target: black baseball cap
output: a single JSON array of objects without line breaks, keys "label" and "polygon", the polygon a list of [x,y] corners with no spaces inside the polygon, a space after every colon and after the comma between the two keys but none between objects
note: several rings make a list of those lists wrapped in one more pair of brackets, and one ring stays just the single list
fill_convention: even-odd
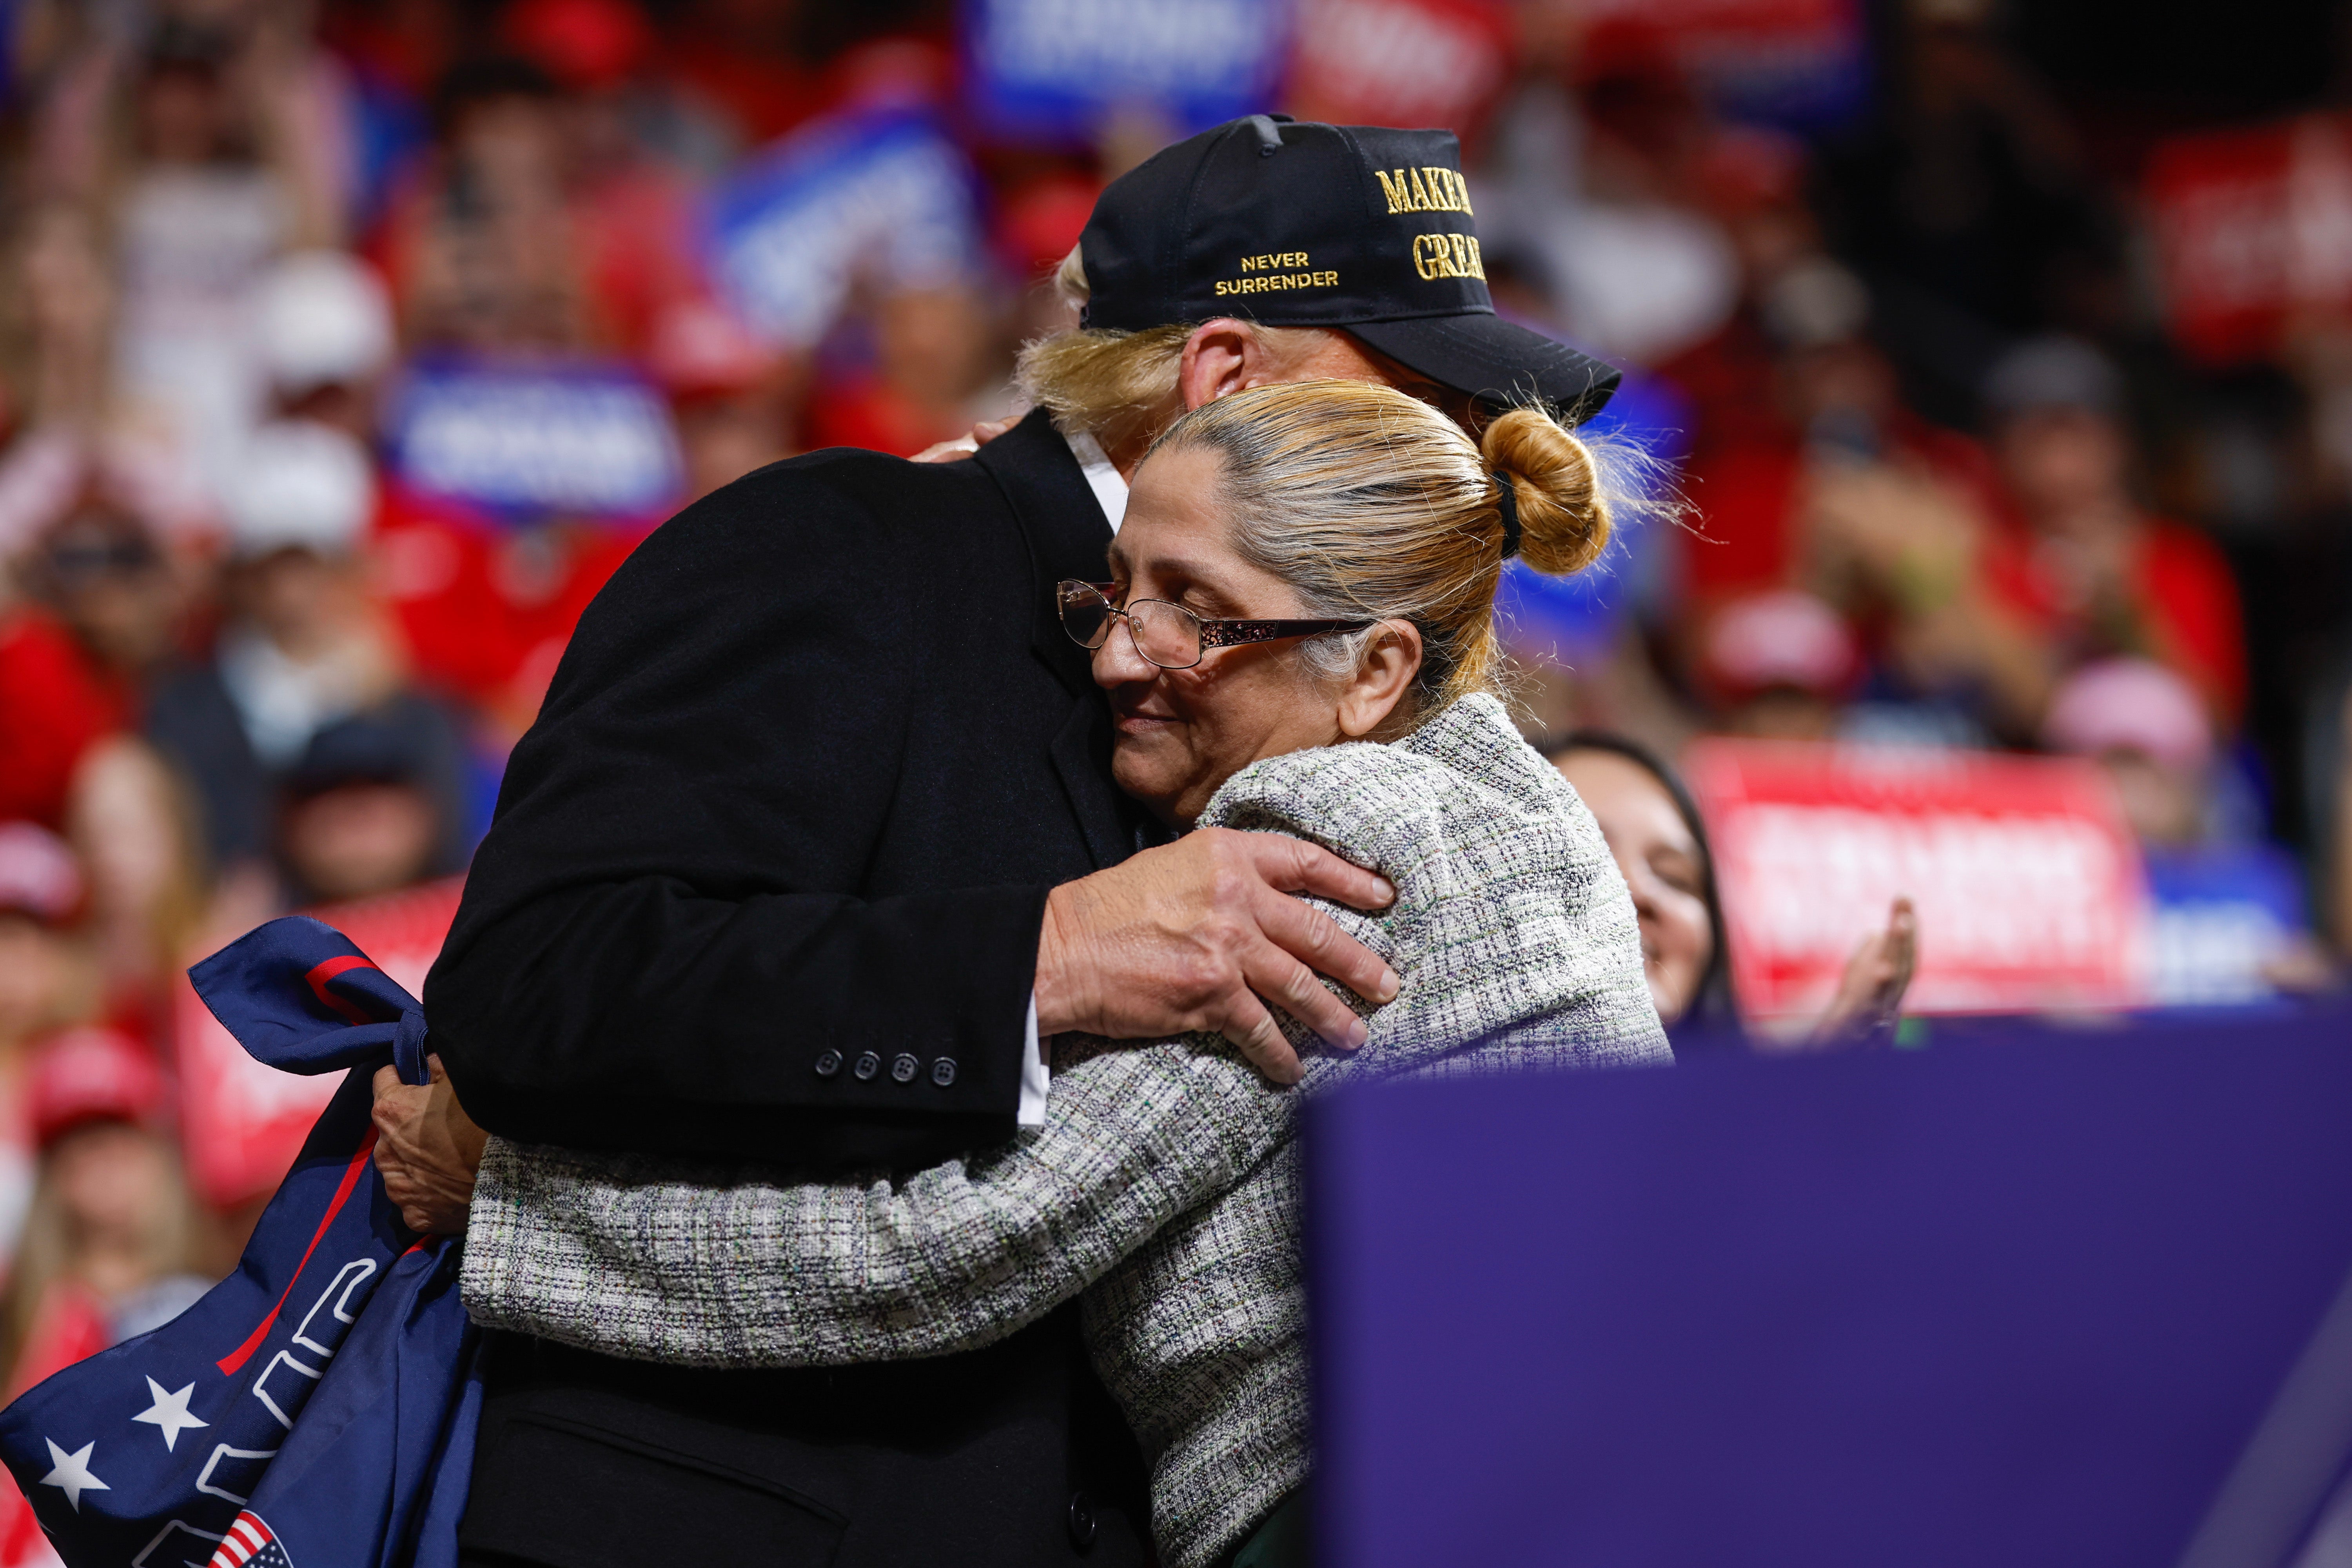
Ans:
[{"label": "black baseball cap", "polygon": [[1261,114],[1229,122],[1168,147],[1109,184],[1097,202],[1079,242],[1090,294],[1081,322],[1089,329],[1136,330],[1229,315],[1276,326],[1340,328],[1417,373],[1491,405],[1541,400],[1574,422],[1599,411],[1617,386],[1621,374],[1606,363],[1496,316],[1489,294],[1457,138],[1449,131],[1329,125]]}]

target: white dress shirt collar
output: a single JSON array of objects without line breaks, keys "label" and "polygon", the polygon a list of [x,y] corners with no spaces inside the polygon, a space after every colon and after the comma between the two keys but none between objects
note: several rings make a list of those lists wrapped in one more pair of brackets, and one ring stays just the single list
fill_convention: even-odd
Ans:
[{"label": "white dress shirt collar", "polygon": [[1122,525],[1129,488],[1091,433],[1066,434],[1066,439],[1107,519],[1114,536]]}]

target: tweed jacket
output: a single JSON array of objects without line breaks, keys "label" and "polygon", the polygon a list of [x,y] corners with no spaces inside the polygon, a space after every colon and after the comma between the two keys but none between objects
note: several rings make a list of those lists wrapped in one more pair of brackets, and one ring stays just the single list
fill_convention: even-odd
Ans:
[{"label": "tweed jacket", "polygon": [[1219,1037],[1195,1035],[1135,1049],[1082,1037],[1057,1037],[1046,1123],[1004,1146],[897,1180],[780,1184],[754,1171],[572,1152],[491,1140],[476,1189],[462,1288],[476,1320],[622,1356],[701,1366],[801,1366],[940,1354],[993,1342],[1078,1296],[1091,1356],[1141,1441],[1152,1475],[1154,1536],[1170,1568],[1209,1564],[1306,1477],[1309,1466],[1296,1114],[1300,1096],[1350,1079],[1517,1068],[1658,1064],[1672,1059],[1644,983],[1633,909],[1591,817],[1566,783],[1519,738],[1492,697],[1462,700],[1398,743],[1349,743],[1265,760],[1237,773],[1215,794],[1202,824],[1300,835],[1385,873],[1399,895],[1381,917],[1323,906],[1399,972],[1400,996],[1370,1016],[1370,1041],[1354,1055],[1313,1054],[1300,1091],[1271,1088]]}]

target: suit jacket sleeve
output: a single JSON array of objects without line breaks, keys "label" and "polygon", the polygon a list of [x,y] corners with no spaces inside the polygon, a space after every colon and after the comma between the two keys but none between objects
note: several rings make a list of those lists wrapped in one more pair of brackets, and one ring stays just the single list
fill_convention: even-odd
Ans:
[{"label": "suit jacket sleeve", "polygon": [[[916,544],[874,500],[847,457],[767,469],[691,506],[642,544],[583,616],[534,727],[517,746],[449,940],[425,986],[434,1042],[469,1114],[495,1133],[578,1147],[762,1158],[813,1171],[924,1163],[1012,1136],[1020,1056],[1046,886],[1013,886],[865,900],[851,895],[886,825],[905,749],[908,685],[933,659],[928,584],[956,577],[952,559],[908,572]],[[887,1069],[900,1052],[918,1058],[911,1083]],[[860,1079],[856,1061],[870,1049],[886,1068]]]},{"label": "suit jacket sleeve", "polygon": [[948,1354],[1007,1337],[1086,1289],[1173,1218],[1234,1184],[1289,1133],[1296,1095],[1269,1087],[1220,1040],[1197,1037],[1089,1056],[1057,1070],[1045,1123],[1006,1148],[887,1182],[779,1184],[720,1168],[683,1169],[675,1163],[491,1142],[475,1191],[465,1268],[465,1298],[475,1321],[632,1359],[704,1366],[791,1367]]}]

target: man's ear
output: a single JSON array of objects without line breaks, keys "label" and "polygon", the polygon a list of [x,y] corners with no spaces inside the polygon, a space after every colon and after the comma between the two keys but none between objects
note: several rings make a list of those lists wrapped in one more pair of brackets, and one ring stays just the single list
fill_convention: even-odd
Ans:
[{"label": "man's ear", "polygon": [[1423,652],[1421,632],[1408,621],[1381,622],[1358,668],[1339,694],[1336,715],[1339,729],[1349,740],[1360,739],[1380,731],[1398,710],[1419,670]]},{"label": "man's ear", "polygon": [[1183,347],[1180,370],[1179,391],[1187,412],[1232,394],[1274,380],[1272,357],[1263,341],[1248,323],[1233,318],[1217,318],[1202,323],[1191,333]]}]

